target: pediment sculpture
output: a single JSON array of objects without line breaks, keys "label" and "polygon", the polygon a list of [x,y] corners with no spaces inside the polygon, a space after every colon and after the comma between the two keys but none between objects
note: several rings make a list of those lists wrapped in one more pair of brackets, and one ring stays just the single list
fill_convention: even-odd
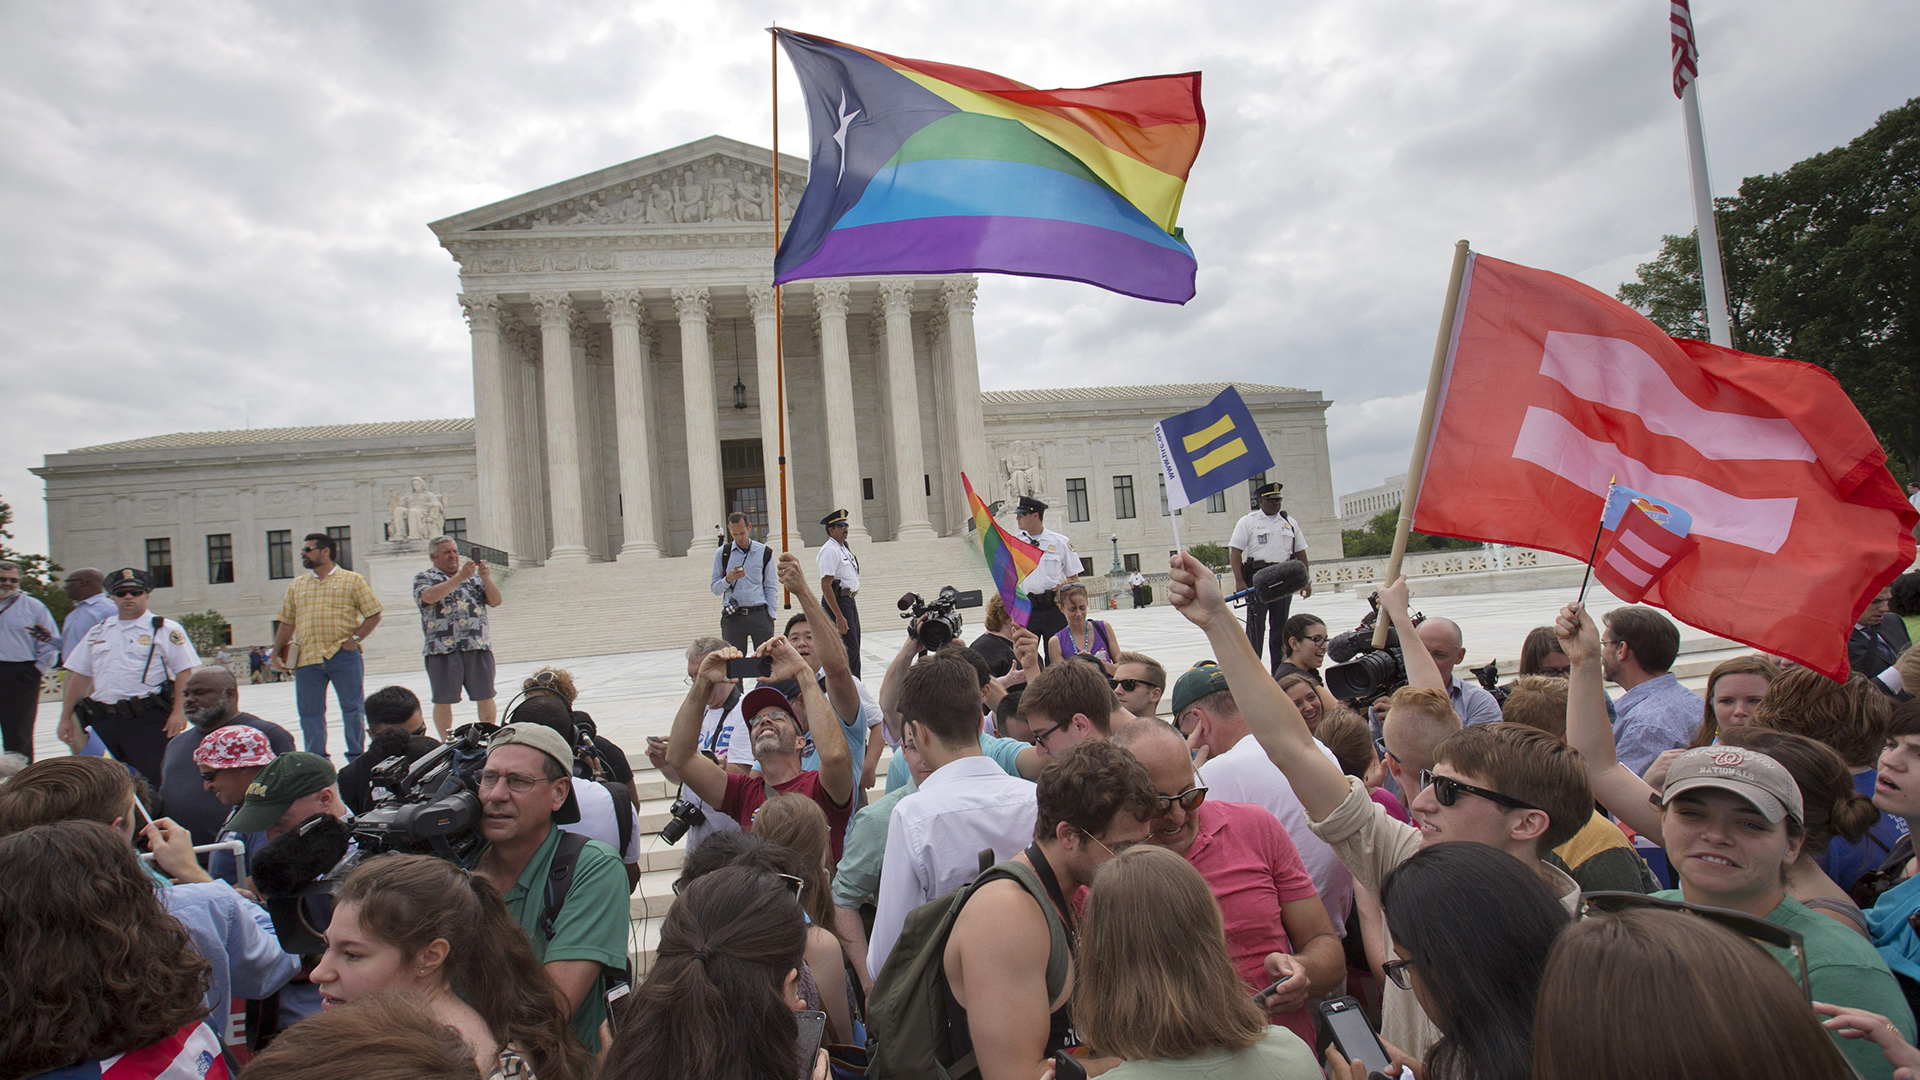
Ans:
[{"label": "pediment sculpture", "polygon": [[[520,230],[538,228],[752,222],[772,221],[775,210],[771,168],[721,155],[712,155],[698,161],[634,179],[484,227],[484,231]],[[782,177],[778,212],[783,219],[791,218],[806,180],[791,173]]]}]

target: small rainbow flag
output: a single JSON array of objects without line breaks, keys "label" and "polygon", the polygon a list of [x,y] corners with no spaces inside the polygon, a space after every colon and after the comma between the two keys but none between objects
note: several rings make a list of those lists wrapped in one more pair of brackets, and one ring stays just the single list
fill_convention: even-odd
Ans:
[{"label": "small rainbow flag", "polygon": [[1003,603],[1016,624],[1026,627],[1032,606],[1018,584],[1037,567],[1041,554],[1039,547],[1011,535],[997,523],[963,472],[962,477],[974,523],[980,539],[982,551]]},{"label": "small rainbow flag", "polygon": [[807,102],[811,139],[808,185],[776,257],[775,281],[883,274],[945,274],[981,271],[1076,280],[1145,299],[1183,304],[1193,296],[1197,261],[1176,223],[1187,178],[1206,129],[1198,72],[1137,78],[1080,89],[1040,90],[991,73],[940,63],[898,57],[808,34],[774,29],[798,75]]}]

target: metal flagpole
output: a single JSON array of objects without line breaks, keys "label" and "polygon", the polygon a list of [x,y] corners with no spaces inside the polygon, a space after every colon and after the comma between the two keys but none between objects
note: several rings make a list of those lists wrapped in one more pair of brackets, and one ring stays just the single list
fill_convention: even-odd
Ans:
[{"label": "metal flagpole", "polygon": [[1698,99],[1697,48],[1688,0],[1671,0],[1670,16],[1674,83],[1683,106],[1688,144],[1691,181],[1710,342],[1731,349],[1730,320]]}]

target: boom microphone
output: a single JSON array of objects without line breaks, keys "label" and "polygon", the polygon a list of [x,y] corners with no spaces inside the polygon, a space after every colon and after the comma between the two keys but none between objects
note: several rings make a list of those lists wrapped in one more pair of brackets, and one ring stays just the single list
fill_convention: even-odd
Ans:
[{"label": "boom microphone", "polygon": [[263,846],[252,861],[251,869],[256,887],[261,895],[271,897],[296,895],[306,886],[332,869],[349,851],[350,831],[344,822],[329,814],[320,814]]},{"label": "boom microphone", "polygon": [[1250,588],[1236,592],[1226,597],[1229,602],[1237,602],[1254,595],[1262,604],[1272,604],[1300,591],[1308,585],[1309,571],[1305,564],[1293,558],[1264,567],[1254,574]]}]

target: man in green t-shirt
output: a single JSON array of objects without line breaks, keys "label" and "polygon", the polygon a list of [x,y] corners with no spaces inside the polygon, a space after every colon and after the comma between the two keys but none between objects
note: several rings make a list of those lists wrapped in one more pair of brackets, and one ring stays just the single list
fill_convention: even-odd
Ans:
[{"label": "man in green t-shirt", "polygon": [[579,821],[579,809],[571,787],[573,755],[565,740],[550,728],[532,724],[508,724],[491,737],[485,766],[478,779],[483,811],[480,832],[485,842],[471,868],[501,891],[511,915],[526,932],[536,955],[572,1010],[572,1029],[591,1052],[599,1049],[599,1028],[607,1013],[601,985],[604,972],[622,972],[628,967],[627,940],[630,911],[626,875],[618,854],[602,842],[587,840],[578,854],[563,901],[550,926],[543,926],[547,902],[547,882],[564,833],[558,826]]}]

